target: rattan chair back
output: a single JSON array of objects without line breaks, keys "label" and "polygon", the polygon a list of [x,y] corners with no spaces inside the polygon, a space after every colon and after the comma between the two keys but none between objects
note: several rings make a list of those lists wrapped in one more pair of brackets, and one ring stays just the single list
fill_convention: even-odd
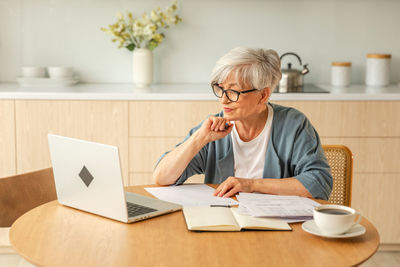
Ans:
[{"label": "rattan chair back", "polygon": [[352,181],[353,167],[353,157],[352,153],[348,147],[341,145],[323,145],[323,148],[328,161],[331,168],[333,180],[333,188],[329,200],[330,203],[348,206],[351,206]]}]

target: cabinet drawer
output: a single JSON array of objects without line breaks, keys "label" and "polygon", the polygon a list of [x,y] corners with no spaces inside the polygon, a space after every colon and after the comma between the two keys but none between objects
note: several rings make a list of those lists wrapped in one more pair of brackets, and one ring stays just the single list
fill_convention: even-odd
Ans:
[{"label": "cabinet drawer", "polygon": [[176,144],[182,141],[185,137],[130,137],[129,140],[129,172],[145,172],[152,173],[158,160],[164,152],[173,149]]},{"label": "cabinet drawer", "polygon": [[321,139],[323,144],[340,144],[348,146],[353,153],[354,161],[354,172],[386,173],[400,172],[400,166],[399,162],[400,156],[400,138],[332,138],[322,137]]},{"label": "cabinet drawer", "polygon": [[398,225],[400,221],[400,201],[398,201],[398,191],[400,187],[400,174],[355,174],[353,177],[352,202],[352,206],[373,223],[378,230],[381,239],[380,243],[399,243],[400,237],[400,229]]},{"label": "cabinet drawer", "polygon": [[398,123],[398,114],[400,114],[400,101],[273,101],[275,103],[296,108],[305,114],[310,120],[321,136],[330,137],[378,137],[382,136],[389,137],[400,137],[400,123]]},{"label": "cabinet drawer", "polygon": [[154,184],[154,183],[151,172],[145,173],[129,173],[129,186],[141,185],[145,185]]},{"label": "cabinet drawer", "polygon": [[175,101],[135,101],[129,103],[129,136],[137,137],[138,136],[175,136],[186,136],[190,129],[202,122],[208,115],[220,112],[220,104],[216,101],[187,101],[183,102]]}]

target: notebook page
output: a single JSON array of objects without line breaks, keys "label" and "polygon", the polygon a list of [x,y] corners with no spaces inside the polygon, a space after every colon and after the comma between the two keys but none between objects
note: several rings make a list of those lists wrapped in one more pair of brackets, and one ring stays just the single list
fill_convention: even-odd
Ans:
[{"label": "notebook page", "polygon": [[184,207],[183,211],[187,225],[190,230],[217,230],[221,231],[226,230],[236,231],[240,230],[240,226],[238,225],[229,208],[221,207],[198,206],[194,207]]}]

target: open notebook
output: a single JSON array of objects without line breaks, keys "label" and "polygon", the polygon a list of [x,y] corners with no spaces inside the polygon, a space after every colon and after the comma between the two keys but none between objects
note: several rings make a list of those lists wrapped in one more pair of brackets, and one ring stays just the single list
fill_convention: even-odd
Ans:
[{"label": "open notebook", "polygon": [[282,220],[274,218],[257,218],[246,215],[242,215],[237,212],[237,208],[216,207],[204,206],[194,206],[192,207],[184,207],[183,211],[188,229],[194,231],[241,231],[241,229],[264,230],[292,230],[288,223]]}]

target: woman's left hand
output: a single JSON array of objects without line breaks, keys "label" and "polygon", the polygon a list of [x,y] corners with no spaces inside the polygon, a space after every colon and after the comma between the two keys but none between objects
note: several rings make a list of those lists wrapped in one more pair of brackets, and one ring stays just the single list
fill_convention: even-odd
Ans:
[{"label": "woman's left hand", "polygon": [[248,192],[250,193],[254,191],[253,189],[254,179],[250,179],[240,178],[230,176],[222,183],[218,186],[214,193],[214,196],[225,197],[230,197],[234,195],[239,192]]}]

